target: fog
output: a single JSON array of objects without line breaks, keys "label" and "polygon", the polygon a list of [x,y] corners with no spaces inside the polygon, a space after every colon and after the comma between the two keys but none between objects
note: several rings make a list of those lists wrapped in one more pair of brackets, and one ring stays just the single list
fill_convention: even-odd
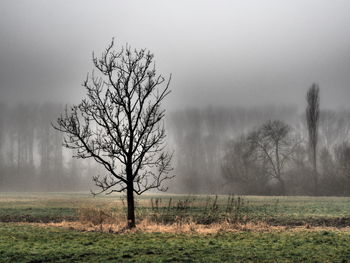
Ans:
[{"label": "fog", "polygon": [[[48,127],[65,103],[78,103],[86,93],[81,85],[87,74],[93,70],[92,52],[99,56],[114,36],[118,48],[128,44],[135,48],[148,48],[155,56],[157,71],[167,77],[172,74],[171,88],[172,92],[164,103],[167,113],[167,127],[169,135],[169,147],[175,150],[175,171],[178,175],[172,184],[172,192],[208,192],[211,184],[215,183],[214,191],[219,191],[225,183],[221,167],[228,141],[233,140],[272,119],[281,119],[306,138],[305,122],[303,115],[306,104],[305,95],[312,82],[320,85],[322,116],[339,116],[339,123],[326,126],[338,127],[343,120],[347,124],[350,94],[350,2],[346,0],[291,0],[205,1],[201,0],[155,1],[10,1],[2,0],[0,4],[0,103],[5,110],[1,114],[1,134],[0,151],[7,170],[17,165],[17,173],[28,164],[35,170],[28,172],[40,179],[45,152],[39,130],[43,127]],[[323,128],[321,148],[325,146],[335,159],[335,149],[349,139],[347,129],[338,139],[328,139],[333,136],[329,129]],[[67,170],[65,176],[76,172],[77,168],[70,163],[70,152],[52,153],[52,159],[63,154],[62,164],[52,164]],[[20,134],[16,135],[25,125],[33,134],[23,151],[31,151],[32,157],[18,149],[17,156],[14,147],[21,148]],[[14,112],[26,112],[39,123],[44,118],[46,122],[32,127],[26,126]],[[198,139],[198,148],[189,153],[186,147],[186,140],[192,140],[191,134]],[[309,194],[311,190],[291,187],[289,194]],[[204,174],[200,185],[187,188],[194,179],[196,175]],[[55,113],[44,117],[39,114],[44,105]],[[176,153],[182,154],[193,167],[188,168]],[[86,178],[94,173],[83,164]],[[90,185],[83,182],[73,190],[85,188]],[[23,127],[11,128],[10,123],[22,123]],[[273,187],[263,194],[275,194]],[[209,137],[214,141],[207,145]],[[46,190],[58,190],[48,186]],[[340,194],[348,194],[344,188]],[[204,164],[203,155],[208,155]],[[235,186],[234,191],[239,191],[239,187]],[[212,167],[210,171],[204,167]]]},{"label": "fog", "polygon": [[261,105],[274,103],[304,106],[304,101],[300,99],[311,82],[319,83],[323,92],[322,103],[327,109],[347,105],[350,92],[349,84],[350,54],[350,30],[349,1],[314,0],[308,1],[260,1],[256,0],[242,1],[83,1],[0,1],[0,78],[1,100],[12,101],[79,101],[83,92],[80,84],[92,67],[91,58],[92,50],[99,54],[114,36],[120,45],[127,43],[136,48],[147,48],[154,52],[158,70],[165,75],[173,74],[172,88],[173,92],[168,101],[170,108],[209,105]]}]

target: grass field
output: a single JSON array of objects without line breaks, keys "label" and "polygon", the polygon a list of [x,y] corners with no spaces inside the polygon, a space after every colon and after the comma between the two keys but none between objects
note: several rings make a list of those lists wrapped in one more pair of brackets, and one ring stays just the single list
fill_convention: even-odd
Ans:
[{"label": "grass field", "polygon": [[10,224],[0,224],[0,262],[143,262],[350,262],[350,233],[321,231],[317,232],[293,232],[289,231],[280,233],[270,232],[261,233],[257,232],[222,233],[213,235],[148,233],[123,234],[119,235],[106,233],[86,232],[54,228],[41,228],[24,225]]},{"label": "grass field", "polygon": [[[0,262],[173,262],[350,262],[350,198],[334,197],[268,197],[246,196],[242,197],[214,196],[156,195],[145,195],[137,200],[137,214],[139,221],[146,219],[156,224],[176,224],[175,230],[167,233],[161,229],[149,232],[139,229],[135,231],[119,234],[115,233],[91,232],[53,226],[50,222],[72,221],[72,223],[81,220],[81,211],[113,211],[110,216],[119,215],[118,220],[124,221],[125,201],[121,195],[99,196],[95,198],[86,193],[0,193],[0,252]],[[177,225],[179,217],[185,223],[190,222],[196,226],[188,232],[181,231],[183,224]],[[216,231],[203,234],[195,224],[201,224],[203,228],[219,226]],[[231,222],[240,225],[226,231],[223,222]],[[250,226],[263,223],[264,228]]]},{"label": "grass field", "polygon": [[[146,215],[154,214],[170,219],[176,216],[190,217],[195,220],[206,222],[209,217],[209,222],[224,219],[228,216],[235,216],[244,221],[263,221],[273,225],[300,225],[307,224],[321,226],[350,226],[350,197],[268,197],[254,196],[234,197],[229,200],[227,196],[199,196],[177,195],[145,195],[137,199],[137,214],[140,219]],[[126,202],[121,195],[98,196],[94,197],[87,193],[0,193],[0,222],[45,222],[74,221],[78,219],[78,208],[93,207],[108,208],[112,210],[117,210],[122,213]]]}]

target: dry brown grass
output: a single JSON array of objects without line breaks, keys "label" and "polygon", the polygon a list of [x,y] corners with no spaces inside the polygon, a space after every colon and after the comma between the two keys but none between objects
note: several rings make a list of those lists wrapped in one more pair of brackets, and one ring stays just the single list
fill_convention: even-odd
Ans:
[{"label": "dry brown grass", "polygon": [[171,224],[160,224],[149,221],[146,219],[137,224],[137,228],[130,230],[125,228],[125,221],[123,222],[107,223],[100,225],[87,222],[69,222],[65,221],[58,223],[19,223],[22,224],[29,224],[44,227],[57,227],[81,231],[94,232],[117,233],[151,233],[196,234],[212,234],[232,232],[283,232],[287,231],[292,232],[306,231],[311,232],[319,231],[346,232],[350,232],[350,227],[341,228],[329,227],[311,227],[307,225],[294,227],[282,226],[271,226],[264,223],[231,224],[226,222],[209,224],[210,225],[197,224],[190,222],[181,224],[177,223]]},{"label": "dry brown grass", "polygon": [[[77,210],[78,214],[79,220],[73,222],[69,221],[46,223],[30,223],[36,225],[43,227],[58,227],[80,231],[114,233],[174,233],[199,234],[211,234],[231,232],[272,232],[295,231],[345,231],[350,232],[350,227],[343,228],[327,227],[312,227],[308,225],[300,226],[272,226],[264,222],[255,223],[251,222],[242,223],[226,220],[209,224],[201,224],[197,223],[190,217],[183,217],[177,216],[173,222],[165,224],[160,220],[155,219],[154,215],[144,215],[142,220],[138,223],[135,229],[130,230],[125,227],[126,218],[125,214],[122,210],[124,206],[115,206],[115,204],[99,206],[89,204],[81,207]],[[163,204],[159,202],[151,204],[157,208]]]}]

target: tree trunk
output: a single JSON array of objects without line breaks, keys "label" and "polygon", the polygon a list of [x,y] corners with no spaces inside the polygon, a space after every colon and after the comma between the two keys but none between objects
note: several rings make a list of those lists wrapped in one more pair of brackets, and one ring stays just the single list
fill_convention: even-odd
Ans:
[{"label": "tree trunk", "polygon": [[132,174],[132,165],[127,165],[126,169],[127,177],[127,222],[128,222],[127,227],[131,229],[136,227],[135,218],[135,214],[134,195],[134,188]]},{"label": "tree trunk", "polygon": [[276,141],[275,144],[276,163],[277,171],[277,177],[279,181],[280,185],[280,193],[281,195],[285,195],[286,191],[285,188],[285,184],[282,178],[281,177],[281,169],[279,153],[279,141]]},{"label": "tree trunk", "polygon": [[318,180],[317,163],[317,159],[316,146],[317,145],[313,146],[313,169],[314,185],[314,195],[317,196],[318,194]]},{"label": "tree trunk", "polygon": [[286,195],[286,193],[285,184],[283,179],[279,178],[278,181],[279,179],[280,187],[280,195]]},{"label": "tree trunk", "polygon": [[127,220],[128,224],[127,227],[130,228],[130,229],[135,227],[136,226],[135,221],[135,214],[134,199],[133,186],[133,182],[129,182],[127,188],[127,210],[128,208],[127,215]]}]

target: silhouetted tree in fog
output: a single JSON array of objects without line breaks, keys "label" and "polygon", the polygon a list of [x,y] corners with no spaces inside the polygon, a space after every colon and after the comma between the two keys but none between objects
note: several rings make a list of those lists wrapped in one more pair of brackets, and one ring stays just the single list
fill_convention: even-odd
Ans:
[{"label": "silhouetted tree in fog", "polygon": [[259,153],[260,158],[268,165],[270,176],[278,181],[280,185],[280,193],[285,195],[286,191],[285,181],[283,176],[284,170],[287,164],[295,150],[298,143],[291,138],[290,134],[291,128],[286,124],[281,121],[275,120],[277,121],[269,121],[263,125],[257,130],[252,132],[248,135],[248,139],[253,146],[254,144]]},{"label": "silhouetted tree in fog", "polygon": [[317,163],[317,149],[318,137],[319,115],[319,111],[320,113],[319,106],[320,101],[319,94],[319,88],[317,84],[312,84],[307,93],[306,99],[307,101],[306,116],[308,131],[309,147],[311,160],[313,167],[314,194],[318,196],[318,184]]},{"label": "silhouetted tree in fog", "polygon": [[164,77],[156,74],[156,70],[152,64],[154,55],[144,49],[133,51],[127,46],[119,51],[114,49],[113,40],[100,58],[93,57],[94,65],[100,74],[100,78],[92,74],[83,84],[87,92],[87,97],[78,105],[73,107],[57,120],[56,129],[65,133],[64,146],[70,149],[76,150],[75,158],[92,158],[104,167],[107,172],[106,176],[94,176],[93,179],[96,185],[101,188],[101,192],[109,193],[126,191],[128,211],[127,216],[129,229],[135,227],[134,198],[134,193],[141,194],[150,189],[155,188],[161,190],[166,190],[162,185],[163,180],[171,178],[168,174],[172,169],[170,164],[172,155],[164,151],[166,134],[163,123],[165,111],[161,107],[161,103],[170,92],[169,88],[170,80],[166,81]]},{"label": "silhouetted tree in fog", "polygon": [[60,189],[66,189],[64,185],[67,181],[64,175],[64,169],[62,147],[62,134],[52,128],[50,124],[54,118],[56,118],[60,111],[61,112],[63,107],[57,104],[44,103],[46,104],[41,105],[40,110],[38,125],[40,128],[38,131],[39,155],[40,157],[40,184],[46,189],[52,191],[56,191]]},{"label": "silhouetted tree in fog", "polygon": [[268,190],[267,186],[269,179],[266,162],[260,162],[256,149],[257,145],[250,142],[245,136],[242,136],[237,139],[229,142],[225,148],[225,152],[221,167],[223,176],[231,188],[231,192],[237,192],[243,194],[266,194]]},{"label": "silhouetted tree in fog", "polygon": [[[174,180],[174,190],[180,193],[232,193],[233,190],[236,193],[269,193],[271,188],[269,183],[266,187],[260,185],[258,189],[254,187],[255,181],[246,179],[244,183],[235,176],[218,176],[223,174],[223,163],[225,158],[229,159],[229,152],[233,151],[231,140],[237,141],[241,135],[247,132],[257,125],[261,125],[267,121],[272,117],[276,119],[282,119],[294,124],[297,119],[296,110],[294,107],[288,107],[266,106],[253,108],[233,107],[209,107],[203,108],[189,108],[175,111],[170,113],[167,121],[170,139],[175,143],[173,145],[176,152],[175,163],[175,170],[177,175],[177,180]],[[263,174],[249,174],[253,176],[264,178]]]}]

